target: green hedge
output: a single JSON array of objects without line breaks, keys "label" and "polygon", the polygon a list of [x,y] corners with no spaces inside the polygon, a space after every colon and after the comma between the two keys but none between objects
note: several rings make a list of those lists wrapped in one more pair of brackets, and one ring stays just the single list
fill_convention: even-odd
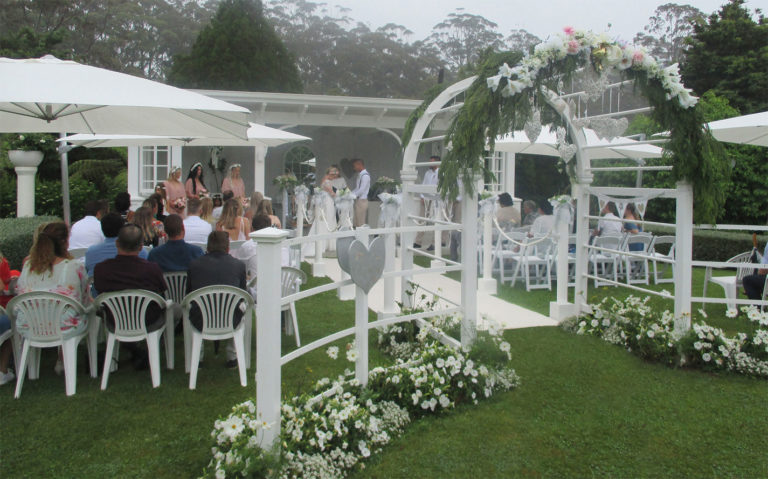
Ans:
[{"label": "green hedge", "polygon": [[27,256],[32,245],[34,233],[38,226],[53,221],[62,221],[54,216],[36,216],[25,218],[10,218],[0,219],[0,251],[7,258],[12,269],[21,269],[23,259]]},{"label": "green hedge", "polygon": [[[747,252],[752,249],[752,234],[748,232],[739,232],[704,230],[694,231],[693,244],[693,259],[703,261],[724,261],[740,253]],[[670,228],[653,227],[653,233],[660,235],[674,234],[674,231]],[[766,235],[758,235],[758,247],[762,255],[765,243],[768,238]]]}]

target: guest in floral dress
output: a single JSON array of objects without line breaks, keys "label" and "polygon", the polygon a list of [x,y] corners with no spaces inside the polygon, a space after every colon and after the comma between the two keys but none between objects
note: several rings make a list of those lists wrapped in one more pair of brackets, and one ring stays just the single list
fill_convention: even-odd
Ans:
[{"label": "guest in floral dress", "polygon": [[134,213],[134,224],[142,230],[143,236],[143,242],[144,246],[149,246],[156,247],[165,243],[167,237],[162,224],[154,219],[151,209],[147,206],[142,206]]},{"label": "guest in floral dress", "polygon": [[163,184],[166,194],[166,209],[168,214],[175,214],[184,215],[184,208],[186,201],[186,193],[184,184],[180,183],[181,172],[181,168],[177,167],[172,168],[168,178]]},{"label": "guest in floral dress", "polygon": [[[76,300],[86,307],[92,300],[91,296],[87,293],[88,279],[84,264],[80,261],[74,260],[68,252],[68,243],[69,231],[67,225],[61,221],[47,224],[38,235],[31,249],[28,259],[24,265],[17,284],[17,294],[35,291],[44,291],[58,293]],[[81,318],[71,312],[61,317],[61,329],[67,334],[76,334],[82,332],[87,326],[86,318]],[[22,315],[17,315],[16,328],[21,332],[28,330],[29,326]]]}]

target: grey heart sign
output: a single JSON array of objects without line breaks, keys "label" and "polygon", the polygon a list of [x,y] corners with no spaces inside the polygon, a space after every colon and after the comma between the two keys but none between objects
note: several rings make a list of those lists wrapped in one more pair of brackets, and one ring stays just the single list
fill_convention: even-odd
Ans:
[{"label": "grey heart sign", "polygon": [[347,237],[337,238],[336,243],[336,249],[338,262],[341,269],[348,274],[350,274],[349,259],[349,248],[352,243],[355,239],[352,235]]},{"label": "grey heart sign", "polygon": [[378,237],[371,242],[367,249],[363,243],[357,240],[353,241],[348,250],[349,258],[349,273],[353,282],[367,294],[373,286],[380,278],[383,272],[385,264],[385,243],[382,237]]}]

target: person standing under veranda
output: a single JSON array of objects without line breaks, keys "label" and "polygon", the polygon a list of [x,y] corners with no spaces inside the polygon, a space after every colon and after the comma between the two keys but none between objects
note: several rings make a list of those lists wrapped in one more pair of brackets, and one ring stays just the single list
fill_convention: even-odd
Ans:
[{"label": "person standing under veranda", "polygon": [[368,195],[371,183],[370,175],[365,168],[364,163],[362,159],[353,159],[353,167],[357,174],[356,188],[352,191],[356,198],[354,204],[354,211],[353,224],[356,228],[367,223]]},{"label": "person standing under veranda", "polygon": [[202,164],[198,162],[193,165],[190,170],[185,183],[185,192],[187,199],[195,198],[199,199],[203,195],[207,195],[208,192],[203,179],[203,169]]},{"label": "person standing under veranda", "polygon": [[244,182],[240,175],[241,165],[236,163],[230,166],[229,171],[229,175],[223,179],[221,191],[232,191],[234,198],[243,203],[246,197]]},{"label": "person standing under veranda", "polygon": [[163,182],[163,186],[166,193],[166,209],[168,214],[175,214],[184,215],[184,211],[186,203],[186,193],[184,185],[179,181],[181,176],[181,168],[176,166],[171,168],[171,171],[166,181]]}]

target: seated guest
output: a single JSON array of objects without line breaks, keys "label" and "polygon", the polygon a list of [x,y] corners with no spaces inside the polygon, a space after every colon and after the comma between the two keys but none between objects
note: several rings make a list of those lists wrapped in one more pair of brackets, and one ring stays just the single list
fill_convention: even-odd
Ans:
[{"label": "seated guest", "polygon": [[615,203],[611,201],[606,203],[601,211],[603,218],[598,223],[597,229],[592,231],[592,235],[600,236],[604,235],[619,236],[622,234],[622,224],[619,220]]},{"label": "seated guest", "polygon": [[265,197],[260,204],[259,208],[256,213],[258,215],[265,215],[269,217],[271,221],[271,225],[277,228],[282,228],[282,226],[279,218],[275,215],[273,211],[271,199]]},{"label": "seated guest", "polygon": [[531,200],[527,200],[522,203],[524,218],[523,216],[522,226],[527,226],[532,225],[535,220],[539,215],[537,203]]},{"label": "seated guest", "polygon": [[[743,279],[743,284],[745,292],[748,298],[754,300],[761,300],[763,291],[765,285],[766,277],[768,273],[768,268],[765,267],[758,270],[757,274],[746,275]],[[768,243],[767,243],[762,257],[761,264],[766,266],[768,263]]]},{"label": "seated guest", "polygon": [[500,226],[506,229],[520,225],[521,221],[521,215],[518,209],[514,207],[513,199],[509,193],[504,192],[498,196],[498,200],[500,207],[496,213],[496,218]]},{"label": "seated guest", "polygon": [[134,217],[134,224],[139,227],[143,234],[143,245],[154,247],[164,243],[167,237],[164,226],[153,218],[152,210],[147,206],[142,206],[136,210]]},{"label": "seated guest", "polygon": [[131,222],[134,214],[130,209],[131,203],[131,195],[127,192],[119,192],[116,196],[114,202],[115,210],[122,218],[128,222]]},{"label": "seated guest", "polygon": [[85,209],[85,216],[80,220],[76,222],[72,225],[69,241],[69,248],[75,249],[84,248],[103,242],[104,238],[101,229],[100,220],[108,212],[108,205],[106,201],[100,200],[86,202]]},{"label": "seated guest", "polygon": [[213,215],[213,209],[214,205],[212,197],[206,197],[201,199],[200,218],[205,221],[211,226],[211,231],[217,222]]},{"label": "seated guest", "polygon": [[[12,370],[9,370],[9,362],[12,351],[12,342],[7,340],[0,345],[0,386],[15,380],[15,376]],[[7,260],[0,251],[0,306],[5,307],[12,297],[10,294],[5,294],[8,284],[11,280],[11,271]],[[0,335],[11,329],[11,325],[9,317],[4,314],[0,314]]]},{"label": "seated guest", "polygon": [[184,223],[180,215],[172,214],[166,217],[165,224],[165,230],[168,236],[168,241],[164,244],[152,249],[149,254],[149,261],[158,264],[164,272],[187,271],[191,261],[203,255],[203,250],[198,246],[186,243]]},{"label": "seated guest", "polygon": [[214,197],[214,206],[212,214],[215,219],[219,220],[223,211],[223,207],[226,202],[234,197],[232,190],[227,190],[222,193],[221,202],[222,203],[218,204],[218,197]]},{"label": "seated guest", "polygon": [[216,226],[216,230],[227,232],[231,241],[242,241],[247,239],[250,232],[250,225],[242,215],[243,210],[242,205],[237,199],[229,199],[224,203],[224,207],[219,221]]},{"label": "seated guest", "polygon": [[[626,207],[624,215],[624,219],[631,220],[623,224],[623,230],[631,235],[637,234],[642,231],[642,227],[635,222],[638,220],[638,214],[635,205],[632,203],[628,203]],[[628,251],[643,251],[644,247],[644,243],[632,242],[630,238],[628,245]]]},{"label": "seated guest", "polygon": [[[185,233],[185,240],[194,243],[206,243],[208,236],[212,230],[211,224],[201,218],[201,208],[203,200],[195,198],[189,198],[187,205],[187,217],[183,222]],[[166,228],[166,233],[170,234]]]},{"label": "seated guest", "polygon": [[534,221],[529,232],[529,236],[542,235],[546,235],[552,230],[554,223],[553,208],[549,202],[544,202],[538,209],[538,216]]},{"label": "seated guest", "polygon": [[166,216],[167,215],[162,214],[163,208],[162,203],[162,199],[158,194],[153,194],[144,201],[141,205],[148,207],[152,210],[151,223],[158,234],[160,239],[160,244],[164,243],[167,236],[164,231],[164,227],[163,222]]},{"label": "seated guest", "polygon": [[[246,268],[243,262],[229,255],[229,235],[223,231],[215,231],[209,234],[207,245],[207,253],[191,262],[188,271],[187,292],[189,293],[201,288],[214,285],[225,285],[234,286],[246,290]],[[202,316],[199,309],[194,304],[190,312],[190,323],[198,330],[202,331]],[[236,353],[233,344],[229,343],[226,349],[227,357],[226,367],[231,368],[237,367]],[[238,325],[242,319],[242,313],[239,309],[235,311],[234,326]]]},{"label": "seated guest", "polygon": [[[107,259],[114,258],[117,254],[116,240],[120,230],[125,223],[125,221],[119,213],[115,212],[110,212],[101,219],[101,228],[105,238],[104,242],[89,247],[85,256],[85,265],[88,276],[93,277],[95,265]],[[146,259],[148,255],[143,249],[138,256]]]},{"label": "seated guest", "polygon": [[[157,264],[138,257],[143,245],[143,232],[139,227],[133,224],[126,224],[120,229],[116,242],[117,256],[97,264],[94,269],[94,286],[100,293],[104,293],[132,289],[141,289],[151,291],[161,295],[167,288],[161,269]],[[148,308],[145,317],[145,323],[148,331],[155,331],[166,323],[160,306],[153,302]],[[140,353],[136,343],[122,343],[132,352],[135,369],[147,369],[147,360],[146,351]],[[108,314],[105,319],[107,330],[114,331],[114,319]]]},{"label": "seated guest", "polygon": [[[44,291],[62,294],[76,300],[86,307],[91,301],[91,297],[87,294],[88,280],[84,265],[79,261],[74,260],[68,252],[68,240],[69,232],[66,224],[62,222],[55,222],[45,225],[36,237],[17,283],[17,294],[35,291]],[[87,321],[69,310],[60,319],[60,325],[64,336],[80,334],[87,326]],[[21,313],[16,319],[17,330],[22,331],[29,329],[29,325]],[[64,369],[60,357],[55,369],[58,374]]]}]

